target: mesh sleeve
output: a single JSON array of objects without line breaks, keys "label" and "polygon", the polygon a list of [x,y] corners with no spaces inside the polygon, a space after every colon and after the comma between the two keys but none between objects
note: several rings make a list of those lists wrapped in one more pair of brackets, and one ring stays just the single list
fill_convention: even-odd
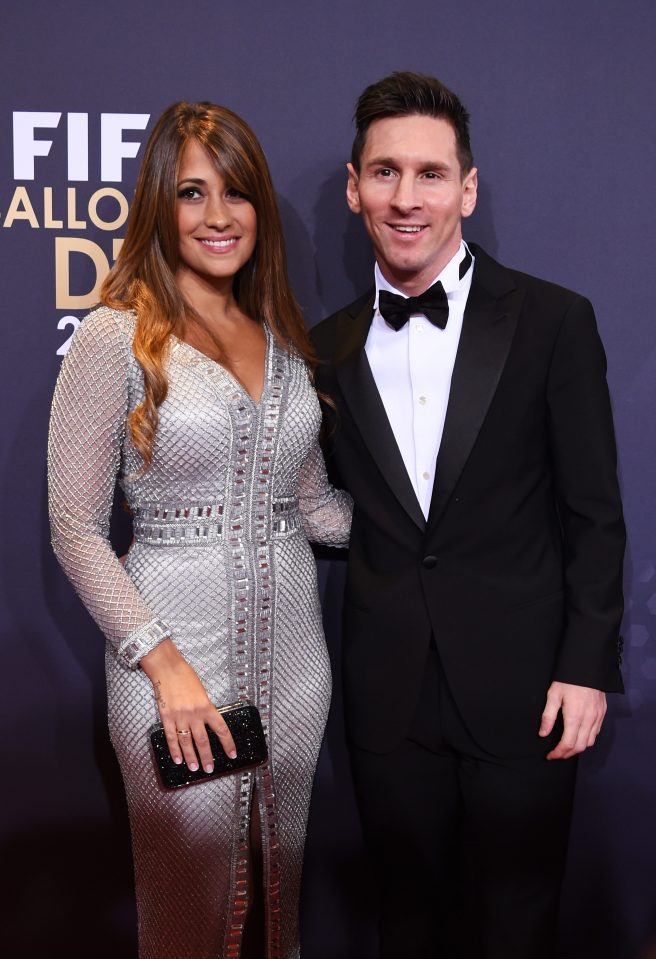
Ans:
[{"label": "mesh sleeve", "polygon": [[128,367],[131,349],[130,344],[111,311],[100,309],[86,318],[76,333],[59,375],[52,404],[48,449],[48,477],[49,509],[53,547],[58,560],[86,607],[127,666],[135,667],[142,656],[169,634],[166,625],[158,619],[143,600],[116,556],[108,540],[110,516],[128,409]]},{"label": "mesh sleeve", "polygon": [[328,481],[323,455],[317,442],[312,448],[301,470],[298,487],[299,506],[304,530],[310,541],[328,546],[341,547],[348,546],[353,505],[350,495],[344,491],[335,489]]}]

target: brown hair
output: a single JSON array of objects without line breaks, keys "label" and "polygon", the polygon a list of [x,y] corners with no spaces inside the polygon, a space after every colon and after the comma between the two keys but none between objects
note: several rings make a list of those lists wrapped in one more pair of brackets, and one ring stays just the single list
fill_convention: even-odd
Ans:
[{"label": "brown hair", "polygon": [[444,119],[453,127],[456,139],[456,148],[462,176],[466,175],[474,166],[469,136],[469,114],[457,96],[435,77],[406,71],[397,71],[367,87],[358,99],[354,116],[356,134],[352,148],[351,161],[356,171],[359,172],[361,155],[364,148],[367,132],[373,122],[387,117],[421,115]]},{"label": "brown hair", "polygon": [[116,262],[101,288],[101,301],[114,308],[135,310],[137,319],[132,349],[144,373],[145,400],[129,415],[128,422],[133,444],[142,456],[146,470],[152,461],[152,449],[158,423],[158,408],[167,396],[168,386],[164,365],[170,334],[195,315],[176,285],[175,274],[179,260],[176,212],[177,174],[182,153],[189,140],[200,142],[227,183],[246,196],[255,209],[257,220],[257,242],[252,256],[234,278],[234,292],[242,311],[268,326],[284,348],[295,350],[313,367],[313,355],[301,313],[288,281],[282,226],[268,166],[260,144],[247,123],[229,109],[206,102],[193,103],[179,102],[169,107],[158,120],[147,142],[128,222],[125,239]]}]

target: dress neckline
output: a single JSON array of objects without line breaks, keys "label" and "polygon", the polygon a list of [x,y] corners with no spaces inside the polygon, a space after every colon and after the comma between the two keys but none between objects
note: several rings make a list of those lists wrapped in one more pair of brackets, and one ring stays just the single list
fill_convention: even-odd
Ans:
[{"label": "dress neckline", "polygon": [[266,346],[264,362],[264,371],[262,391],[257,401],[238,378],[222,364],[189,343],[181,339],[173,333],[169,334],[171,339],[176,347],[192,354],[197,358],[216,368],[230,381],[255,409],[259,409],[267,392],[270,378],[269,374],[273,344],[273,336],[267,325],[263,324],[266,340]]}]

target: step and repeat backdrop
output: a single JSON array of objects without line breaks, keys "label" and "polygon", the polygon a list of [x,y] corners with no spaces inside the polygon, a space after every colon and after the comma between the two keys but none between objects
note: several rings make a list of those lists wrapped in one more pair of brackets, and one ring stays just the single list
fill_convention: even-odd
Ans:
[{"label": "step and repeat backdrop", "polygon": [[[144,1],[99,4],[9,0],[3,10],[0,68],[0,267],[2,277],[0,482],[2,487],[0,730],[2,782],[3,940],[11,957],[135,957],[136,939],[128,826],[119,773],[106,733],[102,637],[75,597],[52,556],[47,519],[45,449],[50,398],[62,357],[120,247],[143,146],[154,120],[173,100],[208,99],[227,105],[249,120],[264,145],[279,196],[294,287],[311,325],[368,286],[373,262],[360,225],[346,210],[344,190],[355,100],[365,85],[397,68],[434,73],[459,93],[471,112],[473,149],[482,184],[479,205],[465,232],[503,262],[578,290],[592,299],[607,350],[629,536],[626,570],[625,697],[613,697],[600,745],[582,760],[568,878],[564,896],[560,955],[565,959],[647,959],[656,955],[655,806],[656,794],[656,544],[654,407],[656,396],[653,252],[656,248],[653,107],[656,91],[653,55],[656,9],[649,0],[541,0],[364,2]],[[303,959],[374,959],[369,885],[349,780],[338,684],[314,790],[303,895]],[[339,612],[344,564],[319,558],[322,594],[334,672],[339,675]],[[129,535],[126,518],[118,510],[112,536],[119,549]]]}]

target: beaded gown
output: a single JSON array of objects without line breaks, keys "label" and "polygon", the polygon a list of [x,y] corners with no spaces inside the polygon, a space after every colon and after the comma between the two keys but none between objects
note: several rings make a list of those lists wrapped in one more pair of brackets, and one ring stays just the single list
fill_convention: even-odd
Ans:
[{"label": "beaded gown", "polygon": [[[310,792],[330,699],[330,669],[322,628],[314,559],[307,539],[341,547],[348,542],[351,501],[328,484],[318,442],[320,409],[302,360],[282,349],[268,330],[264,392],[258,404],[224,368],[184,342],[172,338],[167,364],[169,394],[161,406],[152,466],[140,476],[141,459],[126,435],[126,417],[143,398],[143,376],[131,349],[135,315],[100,306],[82,322],[62,366],[53,402],[49,448],[49,492],[53,544],[59,561],[107,638],[106,665],[110,733],[126,787],[134,852],[141,959],[239,959],[247,900],[250,809],[253,788],[257,789],[263,846],[267,959],[294,959],[299,956],[298,899]],[[148,729],[159,717],[150,682],[137,662],[167,634],[199,675],[212,702],[221,705],[247,696],[259,706],[269,747],[269,761],[261,768],[172,791],[160,787],[150,751]],[[108,542],[110,510],[117,476],[133,514],[134,541],[123,567]]]}]

